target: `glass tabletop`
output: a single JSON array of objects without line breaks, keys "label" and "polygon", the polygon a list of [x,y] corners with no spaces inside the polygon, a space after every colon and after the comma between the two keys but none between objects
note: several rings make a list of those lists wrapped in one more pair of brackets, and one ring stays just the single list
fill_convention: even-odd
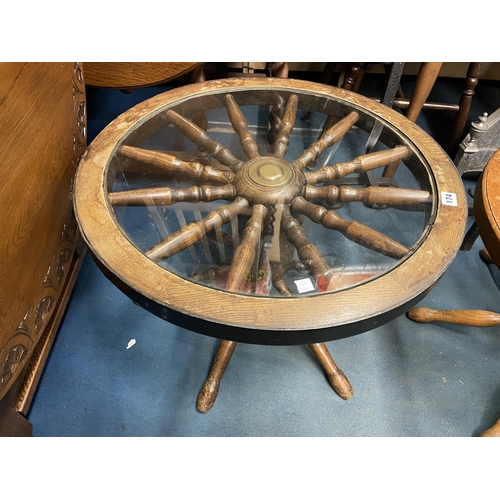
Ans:
[{"label": "glass tabletop", "polygon": [[[358,285],[388,272],[415,251],[433,221],[434,184],[429,168],[413,146],[391,124],[378,122],[366,110],[349,108],[340,100],[285,91],[250,90],[195,97],[164,109],[160,108],[121,142],[112,159],[108,181],[108,197],[117,221],[132,243],[159,266],[183,278],[206,286],[243,294],[285,296],[326,293]],[[392,163],[394,174],[384,177],[384,170]]]},{"label": "glass tabletop", "polygon": [[448,156],[425,132],[396,111],[357,94],[324,85],[292,79],[252,78],[219,80],[189,85],[160,94],[128,110],[106,127],[92,143],[79,165],[75,185],[75,212],[83,236],[98,265],[115,284],[150,311],[171,322],[208,335],[251,343],[282,344],[322,342],[366,331],[405,312],[423,297],[452,261],[463,239],[467,215],[467,203],[462,181]]}]

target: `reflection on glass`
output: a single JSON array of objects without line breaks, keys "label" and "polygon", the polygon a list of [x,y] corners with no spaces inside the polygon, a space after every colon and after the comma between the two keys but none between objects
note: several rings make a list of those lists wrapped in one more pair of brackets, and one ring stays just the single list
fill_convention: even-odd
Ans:
[{"label": "reflection on glass", "polygon": [[160,110],[121,142],[109,168],[109,201],[122,228],[137,247],[160,266],[186,279],[208,286],[243,294],[285,296],[331,292],[358,285],[389,271],[417,248],[432,219],[434,186],[427,167],[399,132],[384,123],[376,145],[367,151],[367,144],[373,144],[374,119],[365,112],[321,96],[241,90],[232,93],[193,98]]}]

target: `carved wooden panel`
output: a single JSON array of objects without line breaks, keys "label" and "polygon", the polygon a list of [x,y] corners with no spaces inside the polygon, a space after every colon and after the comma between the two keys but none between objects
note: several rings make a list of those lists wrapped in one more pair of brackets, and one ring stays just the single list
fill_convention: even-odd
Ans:
[{"label": "carved wooden panel", "polygon": [[55,311],[59,309],[61,297],[74,256],[78,233],[72,209],[71,189],[77,163],[86,146],[85,90],[81,65],[76,63],[0,63],[0,204],[0,399],[3,398],[24,372]]}]

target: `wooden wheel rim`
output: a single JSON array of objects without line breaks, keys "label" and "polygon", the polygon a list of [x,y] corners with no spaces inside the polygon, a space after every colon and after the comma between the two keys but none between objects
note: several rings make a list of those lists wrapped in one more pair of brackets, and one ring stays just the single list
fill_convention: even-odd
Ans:
[{"label": "wooden wheel rim", "polygon": [[[418,302],[452,262],[463,239],[467,215],[467,204],[462,182],[453,164],[436,142],[417,126],[393,110],[356,94],[336,88],[304,81],[271,78],[267,79],[226,79],[190,85],[158,95],[134,107],[117,118],[93,141],[79,165],[75,185],[75,211],[83,235],[99,266],[112,281],[154,313],[169,321],[212,336],[253,343],[291,344],[321,342],[356,334],[373,328],[401,314]],[[269,88],[284,91],[310,93],[342,101],[352,107],[358,107],[398,129],[405,138],[415,146],[429,166],[435,181],[435,218],[426,238],[412,255],[387,273],[360,286],[336,292],[310,296],[279,298],[236,294],[190,282],[162,268],[148,258],[133,245],[120,227],[107,200],[107,167],[120,141],[161,108],[211,92],[234,92]],[[456,207],[441,201],[447,192],[456,195]]]}]

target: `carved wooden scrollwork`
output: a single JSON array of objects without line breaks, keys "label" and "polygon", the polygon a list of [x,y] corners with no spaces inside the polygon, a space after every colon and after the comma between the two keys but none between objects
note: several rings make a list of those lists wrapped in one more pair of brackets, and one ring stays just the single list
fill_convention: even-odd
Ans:
[{"label": "carved wooden scrollwork", "polygon": [[25,357],[29,354],[30,349],[26,347],[26,343],[31,343],[30,339],[18,332],[7,347],[6,357],[0,373],[0,386],[4,386],[16,375],[17,371]]},{"label": "carved wooden scrollwork", "polygon": [[87,120],[85,94],[85,89],[83,77],[83,72],[81,63],[74,63],[73,68],[73,98],[75,122],[73,140],[73,151],[80,151],[81,155],[86,148],[87,128]]},{"label": "carved wooden scrollwork", "polygon": [[24,316],[16,330],[0,352],[0,394],[4,390],[11,379],[16,376],[20,370],[25,365],[24,361],[31,354],[33,346],[37,344],[53,312],[69,269],[70,260],[73,255],[76,236],[76,227],[74,219],[63,226],[60,241],[52,262],[49,267],[38,292],[29,309]]}]

